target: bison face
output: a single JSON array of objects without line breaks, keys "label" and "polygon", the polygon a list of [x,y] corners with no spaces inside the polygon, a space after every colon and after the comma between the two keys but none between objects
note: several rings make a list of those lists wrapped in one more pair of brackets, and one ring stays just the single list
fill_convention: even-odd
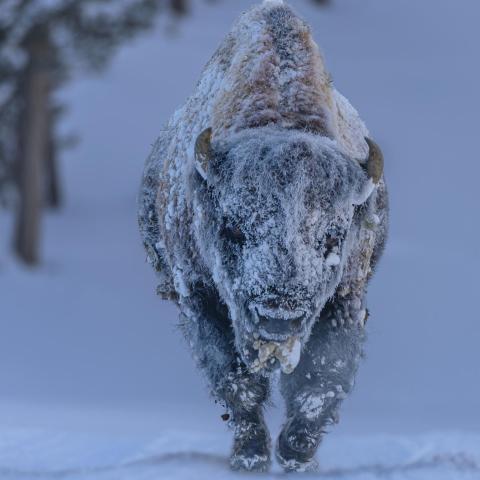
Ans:
[{"label": "bison face", "polygon": [[229,311],[235,334],[236,346],[243,360],[251,369],[266,372],[280,366],[288,373],[298,362],[300,348],[308,338],[314,323],[328,299],[332,297],[338,285],[354,239],[351,227],[355,206],[364,203],[381,175],[381,154],[371,140],[371,156],[364,167],[341,152],[336,143],[330,139],[309,134],[269,127],[243,131],[225,140],[210,142],[211,131],[207,130],[198,138],[196,148],[196,171],[193,175],[194,225],[195,239],[203,258],[203,262]]}]

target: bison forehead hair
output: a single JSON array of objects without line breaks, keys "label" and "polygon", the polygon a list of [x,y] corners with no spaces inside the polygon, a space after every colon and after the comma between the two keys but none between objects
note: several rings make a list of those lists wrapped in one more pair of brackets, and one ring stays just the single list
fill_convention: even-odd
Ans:
[{"label": "bison forehead hair", "polygon": [[[197,238],[204,253],[204,260],[229,310],[237,332],[241,330],[241,337],[253,333],[274,340],[284,340],[286,336],[307,337],[316,316],[338,285],[349,249],[349,232],[354,212],[354,205],[363,202],[369,180],[363,168],[343,153],[332,139],[302,132],[265,127],[241,132],[227,139],[212,142],[207,160],[193,176],[195,197]],[[262,319],[269,319],[282,326],[291,319],[295,320],[287,328],[262,330]]]}]

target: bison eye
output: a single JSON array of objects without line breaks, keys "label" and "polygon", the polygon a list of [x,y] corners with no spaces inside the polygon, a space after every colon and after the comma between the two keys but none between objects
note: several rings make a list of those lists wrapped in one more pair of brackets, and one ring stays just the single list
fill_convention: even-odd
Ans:
[{"label": "bison eye", "polygon": [[334,250],[334,249],[339,247],[339,240],[337,237],[333,237],[333,236],[328,235],[326,236],[325,245],[325,251],[329,253]]},{"label": "bison eye", "polygon": [[326,234],[328,235],[323,239],[318,241],[316,247],[317,251],[323,251],[324,256],[327,257],[331,253],[338,249],[340,245],[340,239],[336,236]]},{"label": "bison eye", "polygon": [[242,245],[246,242],[246,237],[244,233],[241,229],[241,228],[235,225],[230,225],[232,226],[224,226],[222,230],[222,235],[228,240],[233,243],[240,244],[238,245]]}]

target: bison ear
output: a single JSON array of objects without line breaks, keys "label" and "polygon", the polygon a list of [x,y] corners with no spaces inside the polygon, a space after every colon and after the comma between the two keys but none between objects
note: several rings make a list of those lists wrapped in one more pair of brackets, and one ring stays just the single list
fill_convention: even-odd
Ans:
[{"label": "bison ear", "polygon": [[365,140],[369,147],[369,153],[367,159],[361,163],[368,177],[367,182],[361,186],[354,199],[354,205],[361,205],[366,202],[382,178],[384,167],[384,159],[383,154],[379,146],[372,140],[366,137]]},{"label": "bison ear", "polygon": [[212,128],[207,128],[198,136],[195,145],[195,164],[197,171],[204,180],[208,179],[207,178],[208,167],[212,154],[211,140],[212,136]]}]

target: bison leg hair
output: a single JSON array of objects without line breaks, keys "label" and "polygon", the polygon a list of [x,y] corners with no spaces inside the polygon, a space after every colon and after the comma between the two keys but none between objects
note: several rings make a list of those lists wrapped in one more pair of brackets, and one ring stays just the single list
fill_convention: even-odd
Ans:
[{"label": "bison leg hair", "polygon": [[180,302],[182,314],[182,329],[193,352],[197,364],[207,377],[214,398],[227,409],[228,414],[224,416],[234,433],[234,443],[230,462],[232,469],[239,470],[263,472],[268,470],[271,462],[270,449],[270,436],[263,417],[263,405],[269,394],[269,383],[267,378],[250,373],[236,352],[233,333],[227,310],[221,303],[215,293],[196,288],[194,295]]},{"label": "bison leg hair", "polygon": [[287,419],[277,442],[277,458],[286,471],[302,471],[315,470],[317,466],[314,456],[328,426],[338,422],[338,411],[342,402],[353,388],[355,375],[361,358],[365,335],[363,317],[361,321],[357,321],[365,310],[352,306],[363,302],[353,302],[351,298],[337,301],[327,306],[315,326],[308,342],[304,349],[299,365],[291,375],[281,375],[281,390],[286,402],[287,412]]}]

